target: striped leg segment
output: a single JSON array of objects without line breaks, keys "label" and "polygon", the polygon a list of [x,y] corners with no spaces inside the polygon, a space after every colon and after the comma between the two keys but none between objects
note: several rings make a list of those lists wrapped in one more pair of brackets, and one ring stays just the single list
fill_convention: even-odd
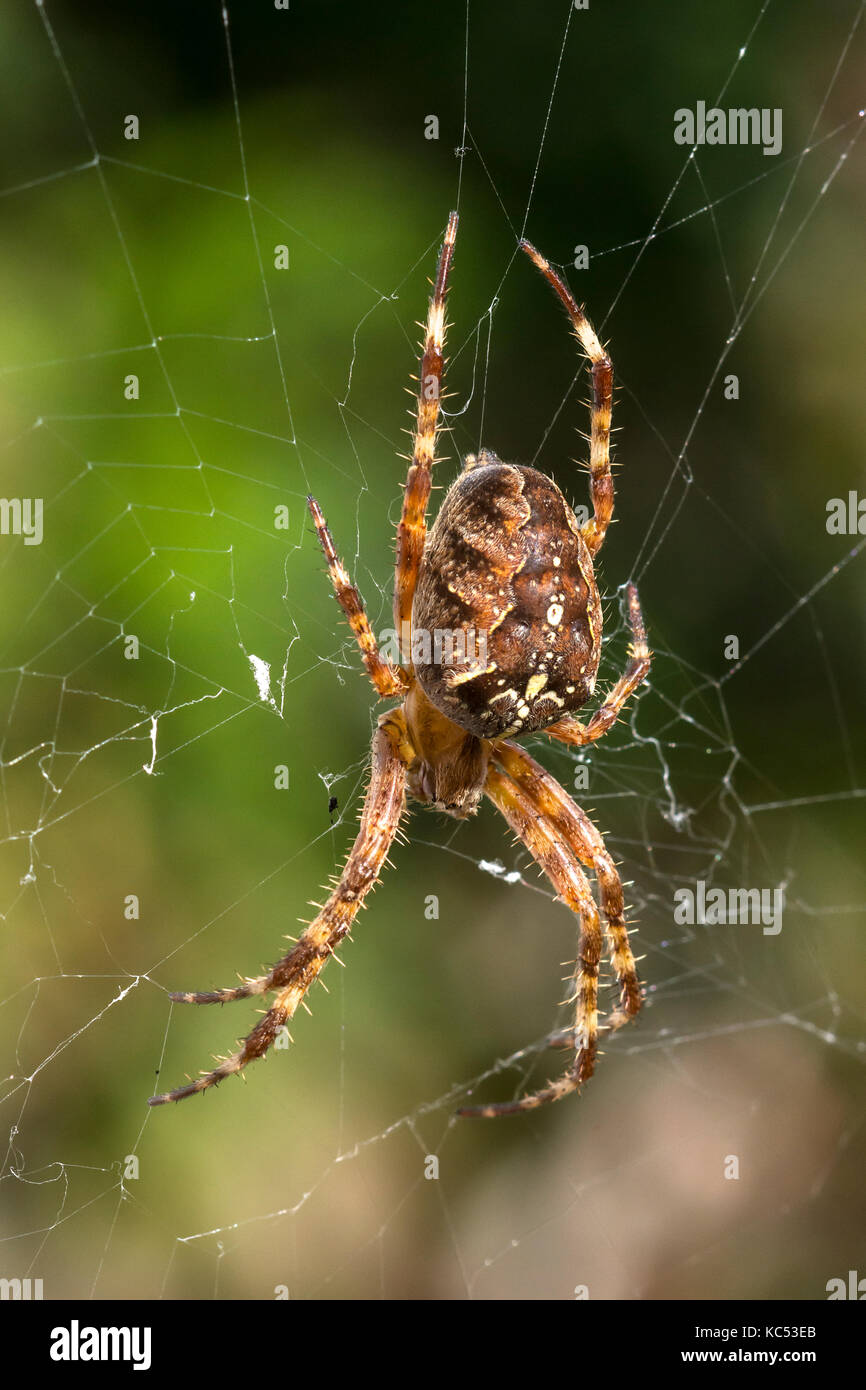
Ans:
[{"label": "striped leg segment", "polygon": [[[521,1113],[560,1099],[578,1089],[593,1073],[597,1049],[598,1021],[597,997],[599,965],[603,940],[598,910],[588,883],[568,843],[552,821],[548,819],[531,793],[498,767],[490,767],[484,789],[512,829],[525,844],[556,890],[558,896],[581,918],[581,931],[575,980],[576,990],[576,1012],[574,1034],[575,1056],[562,1078],[538,1091],[513,1102],[462,1108],[457,1113],[465,1117],[491,1118]],[[498,748],[494,756],[503,762]]]},{"label": "striped leg segment", "polygon": [[[422,352],[413,455],[406,481],[401,519],[397,531],[394,606],[394,624],[402,642],[411,622],[412,606],[426,535],[426,511],[431,488],[442,384],[445,329],[445,302],[459,216],[452,211],[441,250],[428,313]],[[409,662],[411,652],[403,650],[403,660]]]},{"label": "striped leg segment", "polygon": [[608,1021],[608,1027],[615,1029],[635,1016],[641,1008],[642,993],[625,921],[622,883],[600,832],[586,813],[576,804],[555,779],[521,747],[511,742],[498,745],[494,756],[502,768],[555,830],[559,838],[582,863],[592,868],[597,880],[611,961],[620,987],[619,1009]]},{"label": "striped leg segment", "polygon": [[328,961],[349,932],[357,912],[379,876],[405,808],[405,765],[399,753],[400,731],[387,714],[373,737],[373,756],[371,777],[362,813],[359,833],[337,884],[324,906],[288,954],[265,975],[245,981],[240,987],[207,993],[171,994],[174,1002],[218,1003],[276,992],[273,1004],[240,1046],[239,1050],[210,1071],[189,1084],[151,1098],[149,1104],[153,1106],[181,1100],[212,1087],[266,1054]]},{"label": "striped leg segment", "polygon": [[553,288],[568,314],[575,336],[591,364],[592,390],[590,446],[590,484],[594,515],[581,532],[590,552],[594,556],[602,546],[613,512],[614,490],[610,464],[610,431],[611,427],[613,372],[611,360],[604,351],[594,330],[562,279],[543,256],[526,240],[520,242],[520,248],[526,253]]},{"label": "striped leg segment", "polygon": [[601,706],[591,717],[586,725],[571,715],[548,726],[543,732],[550,737],[567,744],[582,746],[593,742],[605,735],[619,716],[626,702],[642,683],[649,671],[652,658],[636,587],[629,583],[627,590],[628,617],[632,638],[626,669]]},{"label": "striped leg segment", "polygon": [[407,687],[403,674],[382,656],[371,627],[359,590],[352,582],[336,551],[331,535],[318,502],[310,495],[307,502],[327,564],[337,600],[346,615],[359,647],[364,665],[377,692],[383,699],[402,695]]}]

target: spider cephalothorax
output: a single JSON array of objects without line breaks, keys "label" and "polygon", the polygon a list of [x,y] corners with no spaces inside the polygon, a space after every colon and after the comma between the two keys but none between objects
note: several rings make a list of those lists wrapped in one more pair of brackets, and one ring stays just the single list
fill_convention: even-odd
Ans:
[{"label": "spider cephalothorax", "polygon": [[[319,504],[307,499],[337,597],[357,640],[364,664],[378,694],[401,702],[380,717],[373,738],[372,771],[357,838],[330,898],[291,950],[268,973],[230,989],[170,996],[178,1002],[217,1003],[274,992],[274,1002],[237,1051],[199,1079],[150,1101],[157,1105],[206,1090],[267,1052],[347,933],[366,895],[378,878],[410,797],[460,819],[475,813],[483,796],[491,800],[546,874],[559,896],[581,919],[581,937],[575,976],[575,1023],[565,1039],[575,1057],[560,1080],[513,1102],[464,1108],[461,1115],[493,1116],[526,1111],[575,1091],[593,1072],[597,1050],[599,962],[605,938],[621,995],[607,1027],[616,1028],[639,1012],[642,995],[625,923],[622,884],[599,831],[550,774],[510,738],[538,731],[567,744],[587,745],[605,734],[649,670],[650,656],[636,589],[627,585],[627,607],[633,642],[626,670],[586,725],[573,716],[594,692],[601,648],[602,617],[593,564],[611,518],[614,501],[609,452],[612,364],[562,279],[528,242],[519,244],[556,291],[593,373],[589,473],[594,516],[582,527],[554,481],[529,466],[506,464],[486,449],[468,457],[427,535],[426,520],[440,408],[447,289],[458,219],[452,212],[440,254],[423,347],[414,447],[397,535],[394,618],[402,643],[402,664],[390,664],[378,647],[359,594],[339,560]],[[600,913],[581,865],[593,868],[599,890]]]}]

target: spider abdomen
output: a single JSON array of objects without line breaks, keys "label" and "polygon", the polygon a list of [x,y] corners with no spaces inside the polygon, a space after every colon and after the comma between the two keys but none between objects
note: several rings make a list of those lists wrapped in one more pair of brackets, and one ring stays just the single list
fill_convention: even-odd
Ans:
[{"label": "spider abdomen", "polygon": [[426,543],[413,606],[413,660],[417,678],[430,702],[456,723],[482,739],[538,731],[583,705],[593,691],[600,656],[602,616],[590,555],[573,512],[555,482],[533,468],[505,464],[487,450],[467,459],[465,470],[449,489]]}]

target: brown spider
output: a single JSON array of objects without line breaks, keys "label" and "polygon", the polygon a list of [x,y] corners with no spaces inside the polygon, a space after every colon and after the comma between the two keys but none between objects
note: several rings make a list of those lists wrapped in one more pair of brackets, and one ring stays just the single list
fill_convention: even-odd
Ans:
[{"label": "brown spider", "polygon": [[[586,725],[572,715],[594,692],[601,650],[602,611],[592,565],[612,517],[614,492],[610,466],[612,366],[587,319],[558,274],[528,241],[519,243],[559,296],[581,348],[591,363],[592,391],[589,474],[594,516],[582,528],[556,484],[532,467],[504,464],[490,451],[468,456],[427,537],[426,518],[439,417],[445,330],[445,301],[458,221],[452,212],[438,262],[423,346],[414,445],[397,536],[394,618],[401,641],[401,665],[390,663],[379,649],[359,594],[338,557],[321,509],[312,497],[307,500],[339,603],[347,617],[378,697],[402,701],[380,716],[372,744],[372,770],[356,841],[329,899],[289,952],[265,975],[213,993],[172,993],[174,1002],[219,1003],[276,992],[275,1001],[234,1054],[197,1080],[151,1099],[151,1106],[177,1100],[207,1089],[265,1055],[349,930],[366,896],[378,878],[405,810],[406,795],[460,819],[475,814],[483,793],[489,797],[582,924],[575,978],[576,1019],[563,1038],[576,1055],[562,1078],[515,1102],[463,1108],[460,1115],[490,1117],[526,1111],[578,1089],[593,1073],[598,1039],[597,987],[604,934],[620,988],[619,1006],[607,1023],[612,1030],[637,1015],[643,997],[626,928],[621,881],[600,832],[551,775],[507,736],[542,731],[567,745],[588,745],[606,733],[648,672],[651,658],[636,589],[627,587],[628,617],[633,638],[626,670]],[[443,632],[484,637],[481,657],[464,640],[445,652],[428,644],[419,654],[414,637]],[[591,867],[597,880],[604,925],[586,877],[580,863]]]}]

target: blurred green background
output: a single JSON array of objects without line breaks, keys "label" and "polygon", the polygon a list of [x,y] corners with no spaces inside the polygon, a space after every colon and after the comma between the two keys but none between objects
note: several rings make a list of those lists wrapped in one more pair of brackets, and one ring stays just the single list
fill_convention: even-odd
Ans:
[{"label": "blurred green background", "polygon": [[[814,1298],[862,1257],[866,983],[862,929],[864,619],[861,538],[826,534],[826,501],[864,487],[863,268],[862,28],[854,2],[755,6],[505,4],[230,6],[233,89],[219,4],[57,4],[8,6],[0,19],[0,79],[7,132],[0,156],[0,496],[45,498],[45,540],[38,548],[0,537],[0,856],[2,1115],[9,1142],[0,1187],[0,1275],[43,1278],[46,1296],[271,1298],[281,1285],[294,1297],[567,1298],[583,1283],[593,1298]],[[602,556],[609,632],[601,676],[614,680],[626,658],[616,590],[637,579],[657,660],[640,704],[592,753],[585,803],[593,809],[629,885],[649,999],[641,1020],[611,1043],[582,1098],[493,1126],[454,1120],[461,1097],[502,1098],[543,1082],[563,1061],[542,1051],[577,931],[489,807],[465,825],[417,809],[352,943],[293,1026],[294,1046],[200,1101],[149,1113],[144,1101],[231,1047],[255,1011],[172,1009],[167,990],[224,986],[275,957],[351,844],[376,709],[330,592],[303,501],[314,490],[379,630],[389,626],[394,524],[399,514],[409,384],[438,243],[451,206],[462,213],[449,308],[449,430],[439,484],[480,444],[550,472],[577,503],[587,388],[560,311],[514,245],[524,231],[565,271],[609,345],[617,373],[617,521]],[[675,109],[715,98],[730,75],[724,104],[783,109],[784,149],[704,148],[688,168],[672,136]],[[673,891],[702,878],[727,887],[786,887],[784,928],[676,926]],[[574,759],[537,739],[539,757],[573,788]],[[249,655],[271,664],[273,703],[258,700]],[[478,867],[484,861],[524,875],[512,885]],[[518,1065],[487,1076],[496,1059],[524,1050]],[[727,636],[740,638],[741,667],[723,657]],[[571,269],[580,244],[590,248],[589,270]],[[739,400],[724,399],[726,374],[739,377]],[[139,638],[139,659],[124,659],[124,635]],[[289,766],[289,790],[274,789],[276,765]],[[744,328],[725,346],[747,294]]]}]

